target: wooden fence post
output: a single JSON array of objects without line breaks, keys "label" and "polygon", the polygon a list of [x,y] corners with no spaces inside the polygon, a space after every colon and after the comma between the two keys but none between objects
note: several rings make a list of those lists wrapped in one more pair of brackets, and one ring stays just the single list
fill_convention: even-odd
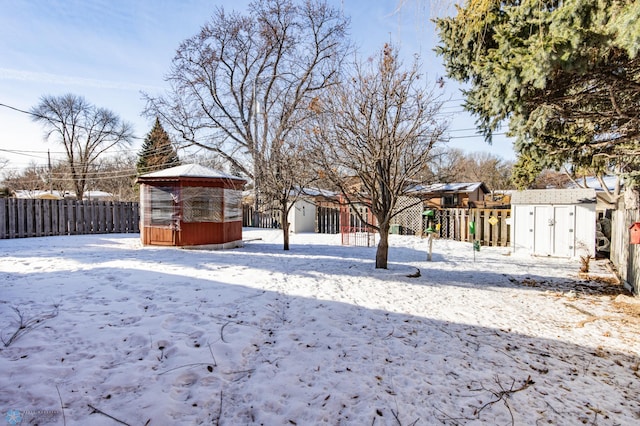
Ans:
[{"label": "wooden fence post", "polygon": [[57,200],[58,212],[58,231],[56,235],[68,235],[70,232],[69,228],[68,215],[68,210],[67,205],[65,200]]},{"label": "wooden fence post", "polygon": [[8,225],[7,206],[8,202],[7,199],[0,198],[0,239],[4,239],[8,237],[7,227]]},{"label": "wooden fence post", "polygon": [[132,228],[129,229],[129,232],[138,233],[140,233],[140,203],[132,203],[133,212],[133,216],[134,216],[132,220],[133,224]]}]

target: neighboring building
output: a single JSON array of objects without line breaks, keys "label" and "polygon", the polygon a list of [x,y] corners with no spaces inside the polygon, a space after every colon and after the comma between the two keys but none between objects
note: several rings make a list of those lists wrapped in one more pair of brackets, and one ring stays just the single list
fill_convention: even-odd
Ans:
[{"label": "neighboring building", "polygon": [[21,199],[42,199],[61,200],[65,198],[64,196],[65,194],[59,191],[32,190],[17,190],[13,192],[13,197]]},{"label": "neighboring building", "polygon": [[544,189],[520,191],[514,192],[511,197],[511,243],[514,252],[525,252],[535,255],[561,257],[594,256],[596,240],[596,191],[592,189]]},{"label": "neighboring building", "polygon": [[[75,200],[75,192],[65,191],[31,190],[16,190],[13,194],[15,198],[26,199],[49,199],[56,200],[71,199]],[[114,199],[113,194],[103,191],[86,191],[84,194],[83,199],[89,201],[110,201]]]},{"label": "neighboring building", "polygon": [[289,225],[290,223],[289,231],[293,233],[315,232],[316,228],[316,205],[311,201],[304,198],[299,198],[293,205],[289,211],[288,217]]},{"label": "neighboring building", "polygon": [[95,201],[111,201],[115,199],[114,195],[108,192],[102,191],[87,191],[83,193],[83,198],[84,200]]},{"label": "neighboring building", "polygon": [[239,177],[226,174],[195,164],[187,164],[143,175],[137,179],[140,184],[141,238],[144,245],[199,246],[203,248],[228,248],[242,246],[242,190],[246,181]]},{"label": "neighboring building", "polygon": [[292,232],[308,232],[331,233],[338,233],[340,224],[341,195],[336,192],[323,189],[313,188],[304,188],[302,192],[301,197],[292,208],[289,214],[289,221],[291,225]]},{"label": "neighboring building", "polygon": [[605,188],[603,188],[602,183],[604,183],[607,191],[613,192],[616,188],[618,181],[618,177],[613,175],[607,175],[602,177],[602,181],[600,181],[597,177],[593,176],[586,177],[582,178],[577,178],[576,181],[579,185],[572,182],[566,186],[568,190],[569,189],[591,188],[597,191],[605,191]]},{"label": "neighboring building", "polygon": [[425,207],[430,208],[475,208],[482,207],[482,204],[485,200],[485,196],[491,192],[483,182],[473,182],[471,183],[439,183],[428,185],[417,185],[412,191],[415,196],[422,198],[425,202]]},{"label": "neighboring building", "polygon": [[[612,236],[612,216],[614,211],[618,209],[618,200],[624,192],[624,182],[617,176],[611,175],[607,175],[599,179],[593,176],[576,179],[576,182],[586,188],[593,188],[596,192],[597,201],[596,206],[597,223],[596,224],[596,250],[599,255],[609,256]],[[577,189],[582,187],[572,182],[567,188]]]}]

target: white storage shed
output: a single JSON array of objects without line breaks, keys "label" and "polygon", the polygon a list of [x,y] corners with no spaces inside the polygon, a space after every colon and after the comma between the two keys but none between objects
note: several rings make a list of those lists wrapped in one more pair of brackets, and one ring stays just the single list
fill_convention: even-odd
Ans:
[{"label": "white storage shed", "polygon": [[560,257],[574,257],[588,255],[595,256],[596,230],[596,191],[592,189],[545,189],[513,192],[511,199],[511,244],[514,252],[527,252],[534,255]]},{"label": "white storage shed", "polygon": [[295,233],[300,233],[315,232],[316,210],[316,205],[306,199],[300,198],[293,205],[289,212],[288,218],[290,225],[290,232]]}]

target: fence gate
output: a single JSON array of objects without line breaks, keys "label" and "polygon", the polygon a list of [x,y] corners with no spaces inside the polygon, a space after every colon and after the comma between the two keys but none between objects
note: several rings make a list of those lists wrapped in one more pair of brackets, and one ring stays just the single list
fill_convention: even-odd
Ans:
[{"label": "fence gate", "polygon": [[[375,231],[361,218],[367,218],[368,223],[373,223],[373,216],[369,208],[363,205],[352,206],[346,203],[342,203],[340,209],[340,226],[342,245],[361,246],[369,247],[375,245]],[[359,215],[356,213],[356,208]]]}]

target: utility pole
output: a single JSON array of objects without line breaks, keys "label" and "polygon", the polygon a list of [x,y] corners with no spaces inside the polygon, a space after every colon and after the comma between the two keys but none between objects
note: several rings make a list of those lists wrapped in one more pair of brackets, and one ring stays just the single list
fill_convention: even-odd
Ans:
[{"label": "utility pole", "polygon": [[253,83],[253,99],[254,121],[253,147],[254,153],[253,157],[254,165],[253,181],[254,185],[254,204],[253,223],[253,227],[259,227],[259,220],[260,216],[259,211],[259,197],[258,192],[259,169],[260,169],[257,158],[259,138],[258,135],[258,112],[259,106],[258,106],[256,82],[257,78]]},{"label": "utility pole", "polygon": [[49,178],[50,194],[53,194],[52,173],[52,167],[51,162],[50,151],[48,148],[48,174]]}]

